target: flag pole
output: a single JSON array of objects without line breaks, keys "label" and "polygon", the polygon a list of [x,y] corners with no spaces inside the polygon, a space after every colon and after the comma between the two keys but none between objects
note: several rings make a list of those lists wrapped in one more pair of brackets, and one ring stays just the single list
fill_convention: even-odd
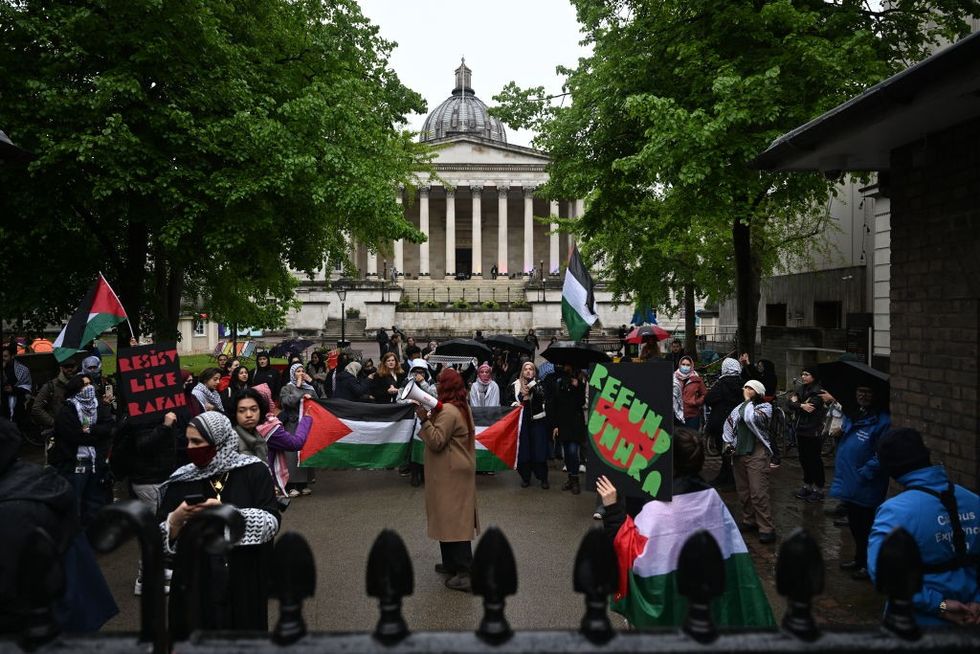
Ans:
[{"label": "flag pole", "polygon": [[108,282],[103,273],[99,270],[99,275],[102,280],[110,290],[124,312],[126,316],[126,321],[130,328],[131,339],[135,337],[135,330],[138,325],[133,322],[128,311],[126,311],[119,298],[118,295]]}]

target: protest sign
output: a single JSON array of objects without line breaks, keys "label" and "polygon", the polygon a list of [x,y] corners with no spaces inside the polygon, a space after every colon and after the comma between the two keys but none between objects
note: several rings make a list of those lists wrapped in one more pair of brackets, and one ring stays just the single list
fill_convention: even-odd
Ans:
[{"label": "protest sign", "polygon": [[185,420],[188,416],[178,357],[175,344],[152,344],[118,350],[117,363],[121,398],[131,421],[138,423],[156,423],[161,421],[166,412],[172,411]]},{"label": "protest sign", "polygon": [[590,373],[589,388],[591,401],[588,422],[588,430],[591,453],[587,461],[589,479],[595,479],[599,474],[608,477],[621,495],[648,501],[652,499],[670,501],[672,494],[672,465],[671,432],[673,428],[672,391],[672,364],[666,361],[654,361],[646,363],[596,364]]}]

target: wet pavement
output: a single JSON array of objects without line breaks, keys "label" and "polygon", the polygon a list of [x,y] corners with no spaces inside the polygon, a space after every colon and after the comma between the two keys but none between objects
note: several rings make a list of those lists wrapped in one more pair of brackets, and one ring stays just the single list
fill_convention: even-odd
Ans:
[{"label": "wet pavement", "polygon": [[[406,542],[415,570],[415,594],[405,600],[404,609],[408,623],[413,630],[473,630],[482,615],[481,599],[446,589],[432,567],[439,561],[438,545],[426,537],[423,488],[413,488],[395,471],[320,471],[312,496],[295,499],[284,517],[283,529],[301,532],[311,544],[318,567],[316,597],[306,604],[305,613],[311,630],[372,630],[378,618],[377,604],[365,595],[365,572],[368,548],[383,527],[395,529]],[[552,489],[520,488],[516,472],[476,478],[481,525],[502,527],[514,550],[519,574],[519,593],[508,600],[506,613],[514,629],[577,629],[583,610],[583,597],[572,592],[572,564],[583,533],[598,524],[591,519],[595,496],[588,492],[576,497],[559,489],[564,476],[559,469],[552,471]],[[802,524],[816,536],[823,552],[827,574],[826,592],[815,601],[815,613],[822,623],[870,626],[877,621],[883,604],[868,582],[856,582],[837,568],[842,553],[849,559],[854,547],[846,528],[834,528],[823,504],[807,504],[793,497],[802,476],[797,462],[789,460],[773,474],[773,514],[781,538]],[[137,629],[139,600],[132,595],[137,560],[135,546],[130,545],[100,560],[121,612],[104,629],[130,631]],[[755,535],[745,537],[775,614],[781,617],[785,604],[775,591],[774,568],[777,545],[760,545]],[[718,461],[709,459],[704,477],[713,478]],[[735,509],[735,491],[721,493],[731,509]],[[277,607],[270,606],[270,616],[275,616]]]}]

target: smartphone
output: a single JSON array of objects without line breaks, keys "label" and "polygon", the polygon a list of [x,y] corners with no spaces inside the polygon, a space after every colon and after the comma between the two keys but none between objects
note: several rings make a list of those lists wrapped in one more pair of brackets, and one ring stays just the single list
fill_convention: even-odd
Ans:
[{"label": "smartphone", "polygon": [[192,494],[185,496],[184,501],[189,505],[196,505],[204,502],[205,498],[203,494]]}]

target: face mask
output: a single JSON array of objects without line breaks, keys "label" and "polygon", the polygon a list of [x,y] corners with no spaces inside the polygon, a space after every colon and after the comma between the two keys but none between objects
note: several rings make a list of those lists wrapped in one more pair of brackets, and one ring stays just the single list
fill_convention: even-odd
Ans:
[{"label": "face mask", "polygon": [[679,371],[684,374],[690,373],[691,369],[691,366],[686,365],[683,365],[679,366]]},{"label": "face mask", "polygon": [[96,388],[92,385],[88,385],[81,389],[77,394],[79,398],[87,400],[93,400],[96,396]]},{"label": "face mask", "polygon": [[189,461],[199,468],[204,468],[208,466],[215,457],[217,451],[215,445],[209,444],[210,445],[187,449],[187,454]]}]

